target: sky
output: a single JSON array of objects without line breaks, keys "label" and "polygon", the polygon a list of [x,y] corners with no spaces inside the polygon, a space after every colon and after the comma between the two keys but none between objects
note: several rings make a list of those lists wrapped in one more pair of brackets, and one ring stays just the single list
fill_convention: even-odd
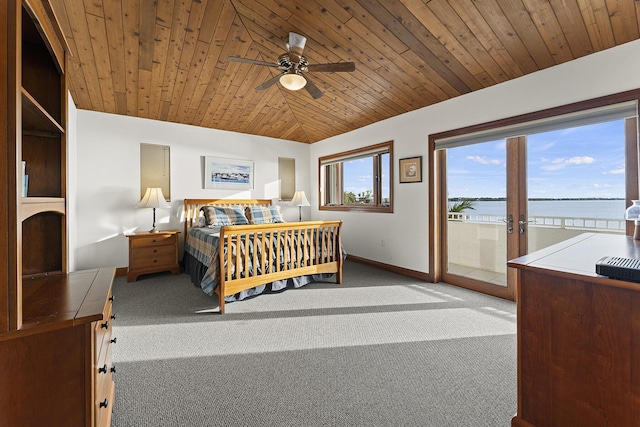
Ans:
[{"label": "sky", "polygon": [[[527,136],[527,162],[528,198],[625,198],[624,151],[624,120],[604,123]],[[450,198],[459,197],[471,198],[486,197],[506,197],[506,141],[502,140],[449,149],[447,159],[447,176],[448,194]]]},{"label": "sky", "polygon": [[[356,195],[367,190],[373,190],[373,160],[371,156],[351,161],[345,163],[343,174],[344,183],[343,188],[345,192],[352,192]],[[383,185],[382,192],[383,198],[389,198],[389,187],[388,162],[389,154],[382,155],[383,173]]]}]

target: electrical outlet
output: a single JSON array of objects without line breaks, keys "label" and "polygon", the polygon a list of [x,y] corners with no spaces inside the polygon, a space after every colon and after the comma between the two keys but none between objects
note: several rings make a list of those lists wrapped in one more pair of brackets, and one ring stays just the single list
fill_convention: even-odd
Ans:
[{"label": "electrical outlet", "polygon": [[385,247],[385,240],[383,240],[385,239],[381,240],[381,246],[384,247]]}]

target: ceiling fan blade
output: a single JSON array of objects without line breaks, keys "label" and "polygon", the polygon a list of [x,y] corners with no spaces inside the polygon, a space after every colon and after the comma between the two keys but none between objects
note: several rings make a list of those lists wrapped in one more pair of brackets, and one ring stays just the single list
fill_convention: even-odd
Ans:
[{"label": "ceiling fan blade", "polygon": [[255,88],[257,90],[265,90],[270,87],[277,82],[280,78],[282,74],[278,74]]},{"label": "ceiling fan blade", "polygon": [[302,55],[306,42],[306,37],[296,33],[290,31],[289,36],[288,48],[289,52],[289,58],[291,62],[296,64],[300,62]]},{"label": "ceiling fan blade", "polygon": [[308,65],[308,72],[351,72],[355,71],[355,62],[341,62],[340,63],[336,63],[314,64]]},{"label": "ceiling fan blade", "polygon": [[324,93],[311,81],[306,77],[305,78],[307,81],[305,86],[304,87],[307,91],[312,97],[314,99],[318,99],[324,95]]},{"label": "ceiling fan blade", "polygon": [[256,60],[251,59],[232,56],[229,56],[228,59],[230,61],[246,63],[257,65],[272,67],[279,67],[279,64],[267,62]]}]

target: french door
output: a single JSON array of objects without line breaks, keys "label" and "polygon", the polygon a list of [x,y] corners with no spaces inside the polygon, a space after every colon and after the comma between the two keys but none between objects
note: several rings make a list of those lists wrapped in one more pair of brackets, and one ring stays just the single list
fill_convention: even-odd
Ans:
[{"label": "french door", "polygon": [[[517,257],[526,252],[527,244],[526,148],[525,137],[518,137],[449,149],[440,165],[447,185],[445,195],[465,194],[469,197],[457,198],[442,200],[447,212],[442,215],[441,229],[442,233],[442,281],[469,288],[500,297],[513,299],[513,285],[515,277],[508,277],[514,273],[507,269],[507,260]],[[463,179],[454,179],[452,175],[461,175]],[[460,168],[460,164],[466,164],[467,168]],[[449,170],[449,164],[456,165]]]},{"label": "french door", "polygon": [[623,119],[546,132],[449,147],[435,152],[437,190],[439,245],[438,280],[508,299],[515,299],[516,271],[507,267],[507,261],[586,232],[627,234],[627,225],[624,220],[624,209],[638,194],[638,143],[637,118]]}]

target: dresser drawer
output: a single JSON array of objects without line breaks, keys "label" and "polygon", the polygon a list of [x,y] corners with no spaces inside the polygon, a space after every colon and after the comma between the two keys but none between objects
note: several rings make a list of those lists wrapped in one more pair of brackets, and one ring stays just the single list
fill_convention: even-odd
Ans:
[{"label": "dresser drawer", "polygon": [[115,382],[111,382],[107,384],[107,389],[105,395],[106,397],[101,401],[96,401],[94,410],[95,414],[95,427],[107,427],[111,426],[111,422],[113,407],[115,403]]},{"label": "dresser drawer", "polygon": [[95,331],[94,335],[95,343],[95,362],[97,365],[103,352],[104,354],[103,350],[111,344],[112,334],[112,307],[110,303],[105,314],[105,319],[100,321],[96,322],[94,327]]},{"label": "dresser drawer", "polygon": [[160,246],[158,247],[148,247],[138,249],[131,254],[130,261],[130,269],[137,269],[150,267],[171,265],[177,263],[175,247],[171,246]]},{"label": "dresser drawer", "polygon": [[94,397],[96,426],[108,426],[110,423],[111,414],[114,402],[114,394],[115,384],[113,380],[113,371],[114,367],[112,361],[112,346],[108,345],[101,354],[101,358],[95,368],[95,390]]},{"label": "dresser drawer", "polygon": [[177,238],[176,234],[164,234],[158,233],[157,235],[153,235],[149,236],[148,235],[130,238],[130,247],[133,248],[152,247],[156,246],[173,245],[177,242]]},{"label": "dresser drawer", "polygon": [[96,394],[96,399],[102,401],[106,395],[104,391],[107,384],[113,381],[112,374],[113,374],[112,353],[112,346],[106,346],[101,353],[101,356],[96,364],[95,369],[96,380],[95,384]]}]

